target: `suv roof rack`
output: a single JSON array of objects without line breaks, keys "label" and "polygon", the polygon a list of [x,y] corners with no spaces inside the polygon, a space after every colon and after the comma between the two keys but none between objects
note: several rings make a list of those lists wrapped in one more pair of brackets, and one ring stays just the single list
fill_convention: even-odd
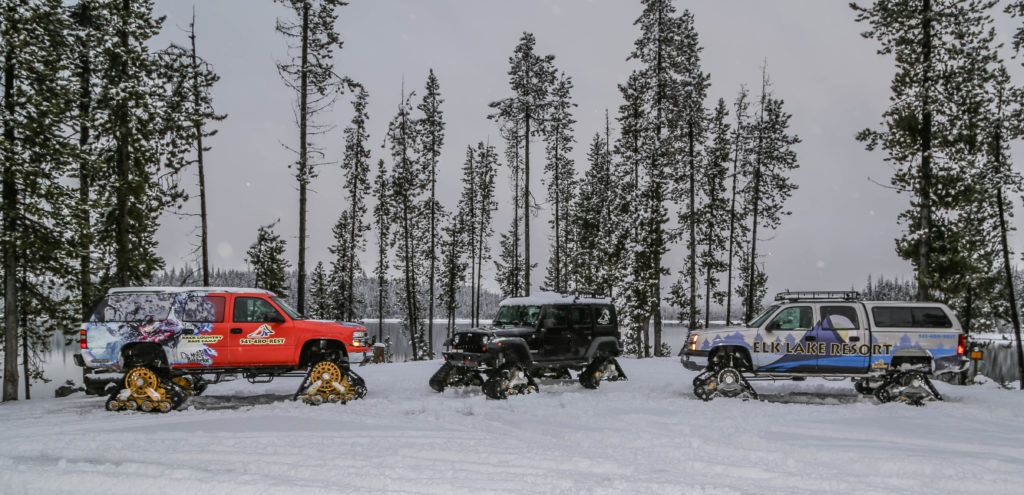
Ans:
[{"label": "suv roof rack", "polygon": [[830,300],[857,301],[861,300],[861,294],[857,291],[786,291],[776,294],[775,301],[798,301],[821,300]]}]

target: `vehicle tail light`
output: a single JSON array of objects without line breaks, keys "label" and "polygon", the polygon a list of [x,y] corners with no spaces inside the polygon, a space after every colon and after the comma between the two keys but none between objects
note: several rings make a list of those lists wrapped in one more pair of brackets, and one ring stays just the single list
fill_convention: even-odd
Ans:
[{"label": "vehicle tail light", "polygon": [[85,329],[81,329],[80,332],[80,348],[82,349],[86,349],[88,348],[87,337],[87,332]]},{"label": "vehicle tail light", "polygon": [[966,334],[960,334],[957,349],[957,355],[964,355],[966,348]]}]

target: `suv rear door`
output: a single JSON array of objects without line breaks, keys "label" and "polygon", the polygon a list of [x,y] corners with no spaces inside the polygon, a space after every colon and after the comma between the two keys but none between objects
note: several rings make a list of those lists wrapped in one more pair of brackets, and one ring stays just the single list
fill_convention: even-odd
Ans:
[{"label": "suv rear door", "polygon": [[170,359],[175,367],[213,367],[230,365],[232,359],[231,352],[232,340],[228,330],[229,323],[225,319],[227,307],[227,297],[223,295],[194,293],[186,296],[181,310],[182,334]]}]

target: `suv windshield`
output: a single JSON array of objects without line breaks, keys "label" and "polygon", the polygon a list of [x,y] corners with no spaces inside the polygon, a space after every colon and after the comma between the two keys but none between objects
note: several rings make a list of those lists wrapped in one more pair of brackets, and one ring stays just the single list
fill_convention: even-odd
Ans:
[{"label": "suv windshield", "polygon": [[540,306],[501,306],[497,314],[492,323],[496,326],[515,325],[534,326],[538,319],[540,312]]},{"label": "suv windshield", "polygon": [[746,324],[747,328],[756,328],[761,326],[767,318],[773,314],[779,307],[779,305],[773,305],[764,310],[760,315]]},{"label": "suv windshield", "polygon": [[303,320],[307,318],[288,305],[284,300],[277,296],[270,296],[271,300],[280,308],[293,320]]}]

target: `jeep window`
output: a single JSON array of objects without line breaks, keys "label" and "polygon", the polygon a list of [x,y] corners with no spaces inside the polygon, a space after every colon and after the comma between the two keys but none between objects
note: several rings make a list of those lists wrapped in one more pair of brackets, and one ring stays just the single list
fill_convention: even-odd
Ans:
[{"label": "jeep window", "polygon": [[616,324],[614,309],[612,306],[602,306],[594,308],[594,316],[597,325],[604,326],[610,326]]},{"label": "jeep window", "polygon": [[307,319],[306,317],[288,305],[284,300],[277,296],[270,296],[271,300],[281,308],[291,319],[296,320],[302,320]]},{"label": "jeep window", "polygon": [[183,322],[196,323],[219,323],[224,321],[224,315],[226,303],[226,298],[223,296],[206,296],[192,295],[186,299],[181,318]]},{"label": "jeep window", "polygon": [[820,307],[822,320],[829,319],[832,329],[841,330],[846,330],[859,329],[859,321],[856,309],[851,306],[823,306]]},{"label": "jeep window", "polygon": [[500,326],[513,325],[518,326],[522,325],[529,326],[534,326],[537,322],[540,311],[540,307],[536,306],[501,306],[497,314],[492,323],[496,326]]},{"label": "jeep window", "polygon": [[269,301],[255,297],[236,297],[233,308],[233,321],[239,323],[264,323],[273,320],[275,316],[281,318],[280,314]]},{"label": "jeep window", "polygon": [[747,327],[752,328],[757,328],[761,326],[779,307],[778,305],[773,305],[768,308],[762,312],[759,316],[747,323]]},{"label": "jeep window", "polygon": [[549,306],[545,308],[544,313],[543,320],[551,320],[552,328],[569,327],[572,321],[571,314],[572,306],[560,305],[558,306]]},{"label": "jeep window", "polygon": [[789,331],[794,331],[811,330],[813,326],[813,309],[809,306],[798,306],[783,309],[772,321],[767,328],[771,329]]},{"label": "jeep window", "polygon": [[572,323],[573,327],[592,327],[592,315],[591,308],[586,306],[574,306],[570,308]]},{"label": "jeep window", "polygon": [[952,323],[941,307],[919,307],[883,306],[871,308],[873,319],[877,327],[906,327],[929,328],[952,328]]},{"label": "jeep window", "polygon": [[176,294],[170,293],[119,293],[105,296],[94,307],[89,320],[95,322],[132,322],[136,323],[162,321],[167,319]]}]

